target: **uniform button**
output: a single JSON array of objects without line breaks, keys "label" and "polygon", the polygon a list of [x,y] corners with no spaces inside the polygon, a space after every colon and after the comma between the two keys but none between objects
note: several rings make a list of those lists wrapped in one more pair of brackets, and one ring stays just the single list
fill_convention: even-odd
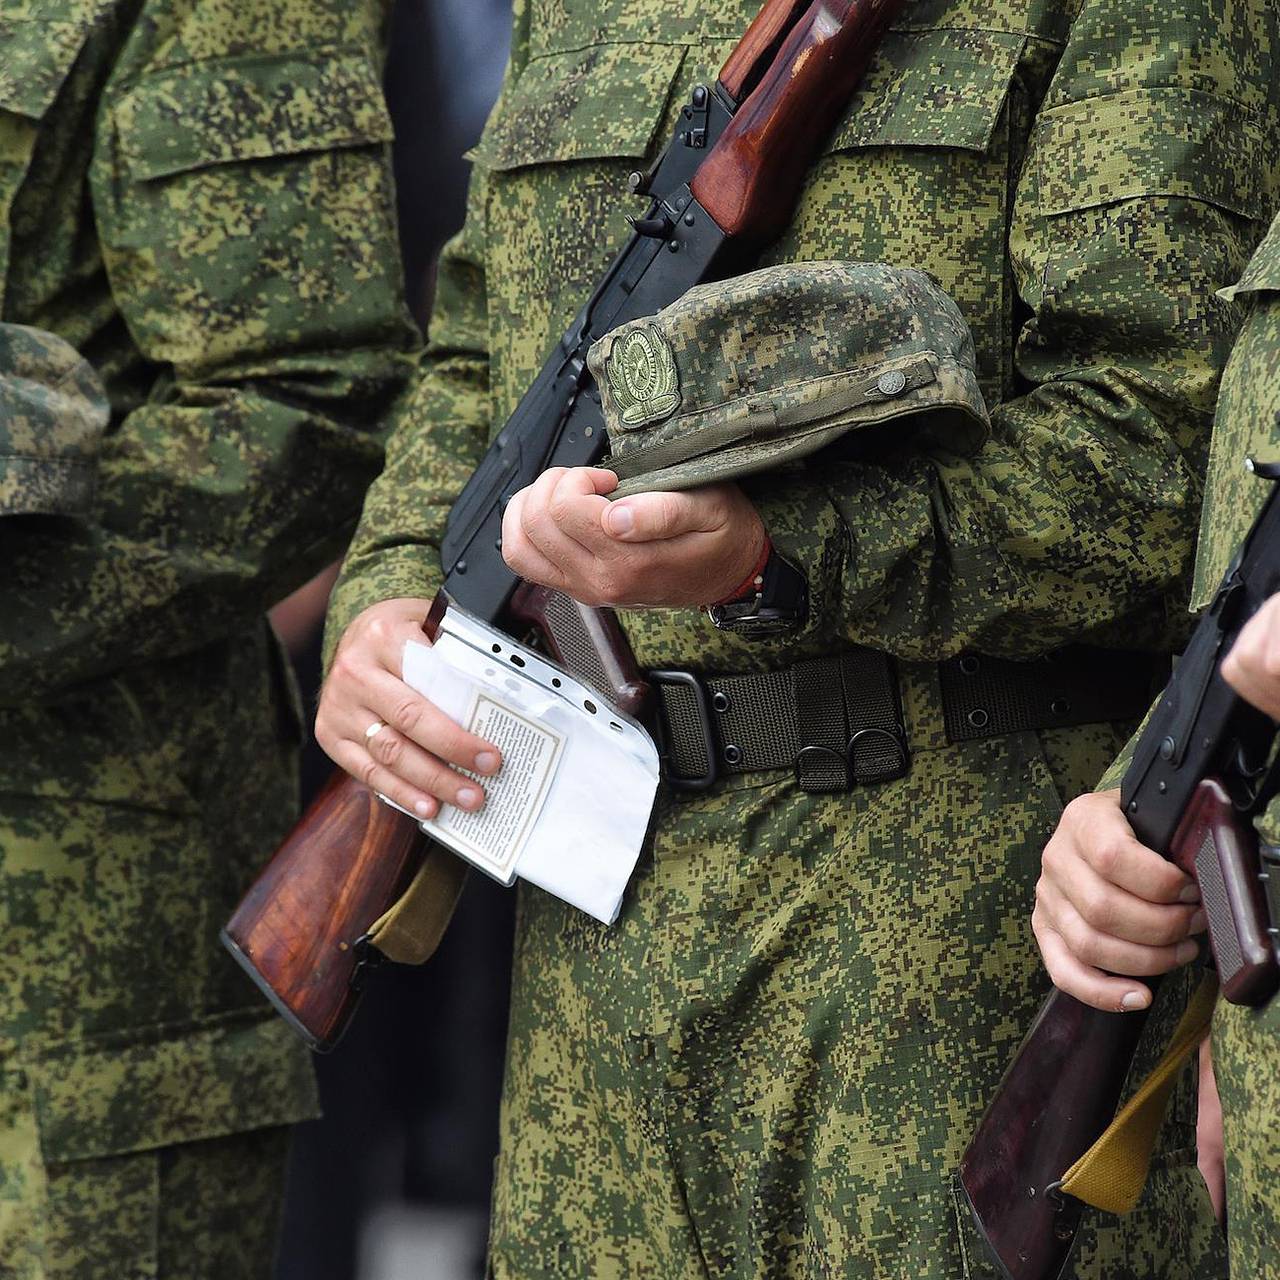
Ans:
[{"label": "uniform button", "polygon": [[888,396],[896,396],[906,388],[906,376],[899,370],[892,370],[881,374],[877,381],[877,388],[881,394]]}]

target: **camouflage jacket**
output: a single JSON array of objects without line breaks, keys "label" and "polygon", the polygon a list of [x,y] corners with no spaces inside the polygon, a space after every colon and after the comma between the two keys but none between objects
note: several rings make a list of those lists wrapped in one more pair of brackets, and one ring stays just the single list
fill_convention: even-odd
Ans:
[{"label": "camouflage jacket", "polygon": [[[1248,315],[1224,372],[1214,426],[1191,604],[1198,610],[1211,601],[1233,554],[1260,511],[1271,486],[1255,478],[1243,465],[1247,455],[1266,461],[1280,461],[1280,213],[1238,282],[1223,292],[1248,306]],[[1272,843],[1280,842],[1280,801],[1273,801],[1258,825]]]},{"label": "camouflage jacket", "polygon": [[[1174,10],[1122,0],[914,0],[880,45],[864,82],[818,158],[788,230],[763,258],[877,260],[927,268],[956,300],[974,335],[980,384],[993,418],[991,440],[970,458],[930,446],[886,465],[851,462],[775,472],[748,485],[778,546],[809,573],[812,615],[802,635],[749,643],[715,631],[697,610],[631,612],[624,620],[641,663],[721,671],[766,668],[849,641],[878,645],[906,658],[933,659],[969,646],[1014,657],[1082,638],[1125,646],[1174,644],[1183,630],[1202,474],[1218,377],[1240,317],[1215,291],[1238,275],[1263,230],[1280,156],[1280,18],[1272,4],[1195,0]],[[372,488],[331,616],[329,644],[358,611],[382,597],[430,594],[440,579],[437,547],[451,500],[626,232],[626,174],[656,153],[693,84],[711,79],[758,6],[751,0],[617,0],[544,4],[518,4],[514,50],[504,90],[478,148],[468,222],[442,261],[432,344],[414,398],[389,447],[387,469]]]},{"label": "camouflage jacket", "polygon": [[115,1153],[291,1120],[315,1109],[307,1061],[216,942],[229,909],[293,817],[299,717],[264,611],[339,553],[382,455],[378,424],[410,371],[414,333],[402,303],[378,49],[380,7],[323,0],[8,0],[0,9],[0,331],[53,354],[46,367],[71,371],[55,390],[85,410],[32,435],[51,399],[32,389],[32,367],[0,368],[11,398],[35,409],[0,429],[0,1011],[1,1236],[17,1163]]}]

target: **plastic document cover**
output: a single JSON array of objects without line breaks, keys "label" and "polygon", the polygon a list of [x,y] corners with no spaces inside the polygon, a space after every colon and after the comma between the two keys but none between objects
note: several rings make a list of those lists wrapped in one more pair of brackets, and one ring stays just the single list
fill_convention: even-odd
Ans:
[{"label": "plastic document cover", "polygon": [[507,886],[519,875],[606,923],[613,923],[645,838],[658,784],[659,766],[657,747],[641,724],[613,709],[598,693],[546,659],[450,604],[433,645],[407,643],[403,663],[403,680],[468,729],[498,745],[504,765],[496,778],[474,778],[486,793],[486,804],[475,814],[444,805],[436,817],[419,825],[433,838]]}]

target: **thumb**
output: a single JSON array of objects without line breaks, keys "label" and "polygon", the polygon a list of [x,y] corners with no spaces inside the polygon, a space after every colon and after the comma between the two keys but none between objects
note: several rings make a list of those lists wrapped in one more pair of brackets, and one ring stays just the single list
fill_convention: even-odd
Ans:
[{"label": "thumb", "polygon": [[656,541],[673,538],[687,533],[709,530],[717,526],[714,500],[688,492],[653,492],[633,496],[609,505],[602,515],[605,531],[613,537],[630,542]]}]

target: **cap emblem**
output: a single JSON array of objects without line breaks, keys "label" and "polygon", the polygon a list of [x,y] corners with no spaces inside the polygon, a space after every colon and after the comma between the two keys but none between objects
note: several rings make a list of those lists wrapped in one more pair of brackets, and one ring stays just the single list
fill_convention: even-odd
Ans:
[{"label": "cap emblem", "polygon": [[673,350],[654,325],[632,329],[614,348],[606,365],[610,389],[623,425],[634,427],[655,423],[671,415],[680,403],[679,379]]}]

